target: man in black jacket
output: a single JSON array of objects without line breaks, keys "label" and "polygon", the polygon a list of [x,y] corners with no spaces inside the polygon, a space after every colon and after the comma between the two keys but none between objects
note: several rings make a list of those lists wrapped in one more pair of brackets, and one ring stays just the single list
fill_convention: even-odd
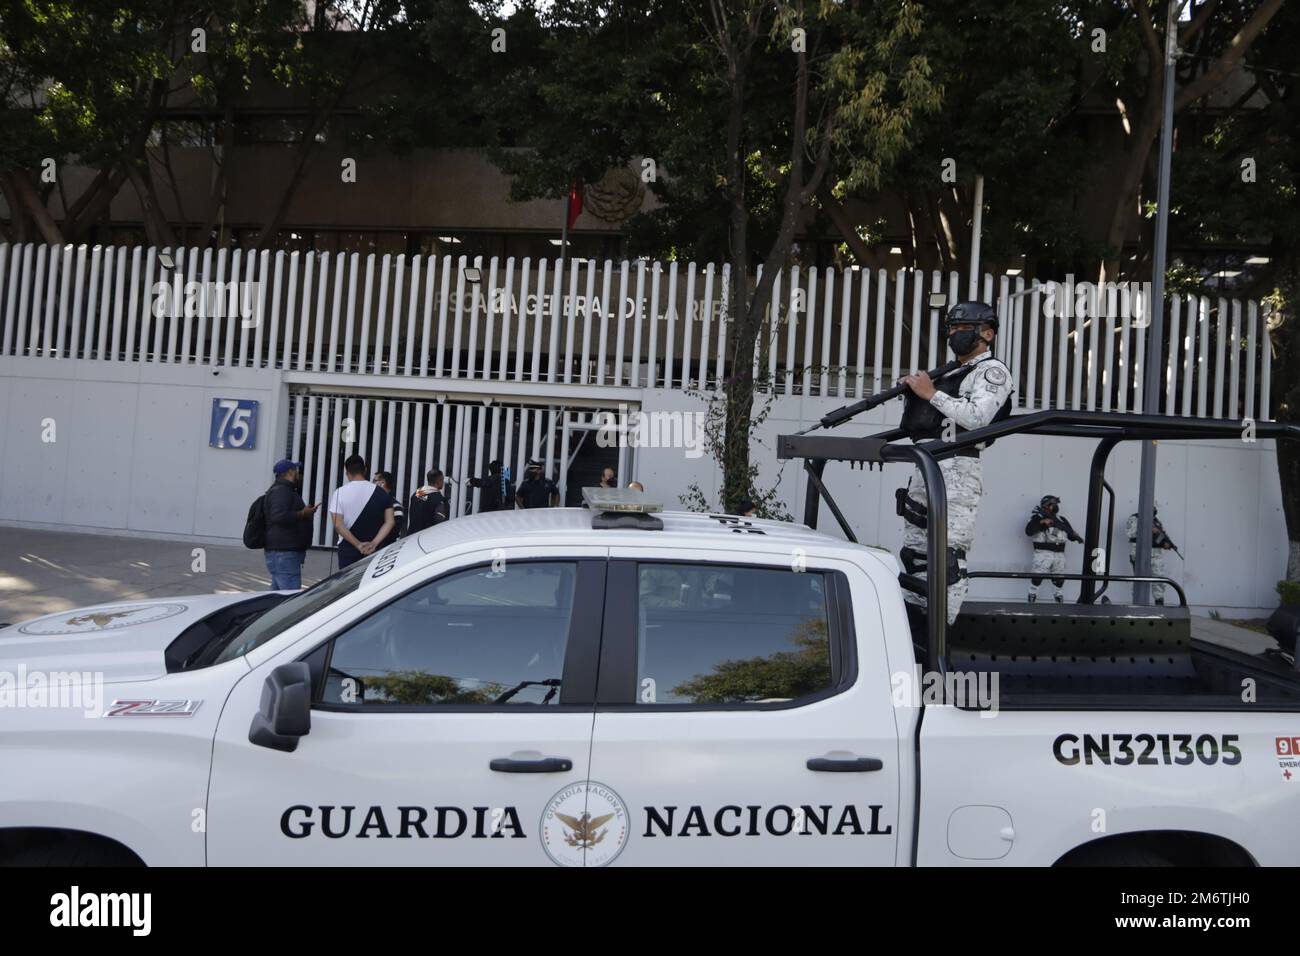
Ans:
[{"label": "man in black jacket", "polygon": [[408,510],[409,534],[414,534],[427,528],[448,520],[448,506],[443,489],[445,481],[442,471],[438,469],[430,469],[426,474],[426,483],[411,494]]},{"label": "man in black jacket", "polygon": [[271,579],[271,590],[299,590],[301,586],[301,574],[306,552],[312,540],[312,518],[320,505],[306,505],[299,492],[302,464],[283,458],[274,466],[275,480],[266,493],[264,501],[266,520],[265,560]]}]

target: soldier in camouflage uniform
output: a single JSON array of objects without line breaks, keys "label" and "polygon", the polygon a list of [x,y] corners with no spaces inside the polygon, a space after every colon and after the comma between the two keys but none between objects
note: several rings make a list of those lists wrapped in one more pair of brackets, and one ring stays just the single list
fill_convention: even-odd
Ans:
[{"label": "soldier in camouflage uniform", "polygon": [[[1037,600],[1037,594],[1045,576],[1065,573],[1065,548],[1068,541],[1082,543],[1083,539],[1078,535],[1064,516],[1060,514],[1060,499],[1053,495],[1045,495],[1031,515],[1025,529],[1033,545],[1032,571],[1043,576],[1031,578],[1028,599],[1031,604]],[[1055,603],[1063,603],[1063,578],[1052,576]]]},{"label": "soldier in camouflage uniform", "polygon": [[[1009,369],[990,351],[999,325],[996,310],[983,302],[967,302],[954,305],[945,319],[948,346],[963,364],[935,382],[923,371],[901,379],[910,389],[901,425],[913,440],[943,439],[945,428],[957,434],[983,427],[1009,416],[1014,388]],[[945,480],[948,514],[948,624],[954,623],[968,589],[966,555],[973,544],[979,499],[983,490],[979,445],[939,462]],[[902,561],[908,573],[924,579],[926,566],[926,526],[927,497],[922,476],[917,468],[906,490],[899,488],[899,514],[905,519]],[[906,591],[905,599],[924,608],[925,598]]]},{"label": "soldier in camouflage uniform", "polygon": [[[1150,563],[1150,572],[1152,576],[1164,576],[1165,571],[1163,551],[1176,549],[1157,517],[1158,509],[1153,507],[1152,544]],[[1129,541],[1129,553],[1131,565],[1136,573],[1136,546],[1138,531],[1138,513],[1129,516],[1126,525],[1126,535]],[[1151,592],[1156,605],[1164,605],[1166,589],[1165,584],[1151,584]]]}]

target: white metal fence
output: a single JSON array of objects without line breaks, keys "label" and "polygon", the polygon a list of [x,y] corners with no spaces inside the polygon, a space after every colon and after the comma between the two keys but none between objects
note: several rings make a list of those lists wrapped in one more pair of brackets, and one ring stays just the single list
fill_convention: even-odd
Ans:
[{"label": "white metal fence", "polygon": [[[729,266],[680,262],[496,259],[225,250],[23,244],[0,246],[0,355],[277,368],[347,377],[361,375],[580,385],[711,389],[735,373],[728,308]],[[964,286],[958,273],[790,268],[778,276],[751,373],[781,393],[856,398],[888,387],[911,370],[940,364],[946,352],[939,334],[940,310],[929,308],[929,293],[943,291],[953,303]],[[1018,382],[1016,407],[1126,411],[1141,407],[1145,336],[1111,291],[1103,320],[1081,314],[1048,315],[1045,291],[1018,278],[982,276],[982,299],[995,303],[1003,322],[997,348]],[[1173,299],[1166,337],[1164,410],[1182,415],[1267,418],[1270,410],[1269,341],[1255,300],[1185,296]],[[223,298],[234,287],[237,308]]]}]

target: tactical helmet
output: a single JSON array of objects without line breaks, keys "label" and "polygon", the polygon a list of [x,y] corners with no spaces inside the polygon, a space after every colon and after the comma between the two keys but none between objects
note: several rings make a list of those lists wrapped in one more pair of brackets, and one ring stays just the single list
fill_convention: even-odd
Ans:
[{"label": "tactical helmet", "polygon": [[1054,506],[1059,507],[1060,500],[1058,496],[1050,495],[1044,495],[1040,501],[1040,508],[1046,508],[1050,506]]},{"label": "tactical helmet", "polygon": [[959,302],[951,308],[944,321],[945,329],[955,324],[967,324],[982,325],[987,324],[997,331],[999,322],[996,310],[991,306],[985,303],[976,301]]}]

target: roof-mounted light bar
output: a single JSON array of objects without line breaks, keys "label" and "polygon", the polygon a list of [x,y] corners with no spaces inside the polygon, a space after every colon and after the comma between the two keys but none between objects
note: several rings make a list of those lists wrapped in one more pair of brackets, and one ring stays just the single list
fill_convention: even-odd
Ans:
[{"label": "roof-mounted light bar", "polygon": [[595,487],[583,487],[582,492],[584,502],[594,512],[592,524],[593,529],[615,529],[662,530],[664,526],[661,519],[654,517],[654,513],[663,511],[662,503],[650,500],[644,492],[630,489]]}]

